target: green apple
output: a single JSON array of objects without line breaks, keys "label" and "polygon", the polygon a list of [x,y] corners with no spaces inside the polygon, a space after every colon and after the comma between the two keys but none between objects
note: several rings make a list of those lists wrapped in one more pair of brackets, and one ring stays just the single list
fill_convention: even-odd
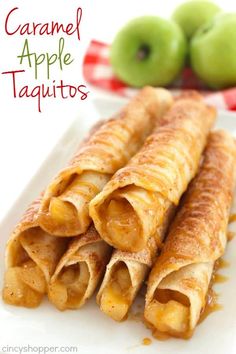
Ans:
[{"label": "green apple", "polygon": [[221,14],[217,16],[209,22],[204,25],[197,31],[190,44],[190,51],[191,65],[196,74],[212,88],[224,88],[236,85],[236,13],[228,13],[224,14]]},{"label": "green apple", "polygon": [[212,2],[205,0],[191,0],[184,3],[177,7],[172,16],[172,18],[175,22],[179,24],[188,39],[190,39],[197,29],[206,22],[214,17],[221,9],[217,5]]},{"label": "green apple", "polygon": [[180,72],[185,62],[186,50],[186,40],[179,26],[174,22],[153,16],[145,16],[134,19],[124,27],[120,31],[116,36],[111,47],[110,58],[113,69],[116,76],[129,85],[137,87],[141,87],[145,85],[162,86],[168,85]]}]

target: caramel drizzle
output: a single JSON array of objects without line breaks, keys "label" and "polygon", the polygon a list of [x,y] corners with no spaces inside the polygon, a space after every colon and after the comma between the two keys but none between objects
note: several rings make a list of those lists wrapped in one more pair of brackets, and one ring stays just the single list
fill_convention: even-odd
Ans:
[{"label": "caramel drizzle", "polygon": [[[235,237],[236,233],[232,231],[228,231],[227,234],[227,240],[230,241]],[[231,214],[229,217],[229,224],[235,222],[236,222],[236,214]]]},{"label": "caramel drizzle", "polygon": [[230,266],[230,263],[224,259],[223,258],[219,258],[215,263],[214,268],[216,273],[218,271],[216,270],[227,268]]},{"label": "caramel drizzle", "polygon": [[236,214],[231,214],[229,217],[229,224],[235,222],[236,220]]},{"label": "caramel drizzle", "polygon": [[218,303],[218,294],[211,288],[210,288],[207,293],[205,306],[202,312],[201,312],[198,324],[202,323],[205,319],[207,317],[213,312],[221,310],[224,307]]},{"label": "caramel drizzle", "polygon": [[150,338],[146,337],[144,339],[143,337],[142,344],[145,345],[149,345],[153,342],[152,341]]},{"label": "caramel drizzle", "polygon": [[224,283],[229,278],[217,272],[219,271],[217,270],[225,268],[229,266],[229,262],[221,258],[215,262],[215,263],[213,272],[211,280],[208,291],[206,297],[206,301],[205,306],[202,311],[200,315],[200,317],[198,323],[199,324],[207,317],[212,313],[219,310],[224,309],[222,305],[218,303],[218,295],[214,290],[213,288],[214,284],[220,283]]},{"label": "caramel drizzle", "polygon": [[234,237],[235,237],[236,233],[232,231],[227,231],[227,239],[229,243]]}]

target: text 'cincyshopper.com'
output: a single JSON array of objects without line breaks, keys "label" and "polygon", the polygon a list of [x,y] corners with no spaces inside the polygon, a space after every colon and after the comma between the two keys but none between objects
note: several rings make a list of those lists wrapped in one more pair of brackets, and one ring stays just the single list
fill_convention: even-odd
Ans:
[{"label": "text 'cincyshopper.com'", "polygon": [[20,346],[2,345],[0,348],[0,354],[19,354],[28,353],[43,354],[56,353],[60,354],[65,353],[71,354],[72,353],[78,353],[80,349],[76,346],[60,346],[62,347],[56,346],[34,346],[32,345]]}]

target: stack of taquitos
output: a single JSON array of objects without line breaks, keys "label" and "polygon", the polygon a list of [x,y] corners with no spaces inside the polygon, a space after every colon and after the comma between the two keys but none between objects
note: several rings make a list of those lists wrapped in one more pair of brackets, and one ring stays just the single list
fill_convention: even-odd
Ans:
[{"label": "stack of taquitos", "polygon": [[192,183],[183,200],[182,206],[172,225],[162,252],[150,274],[146,298],[145,319],[157,331],[166,333],[173,336],[188,338],[192,333],[204,308],[208,289],[215,261],[223,255],[227,241],[227,225],[235,182],[236,162],[236,147],[234,139],[227,132],[219,131],[211,134],[202,166],[197,176]]},{"label": "stack of taquitos", "polygon": [[130,161],[126,166],[118,171],[106,185],[102,191],[90,202],[90,214],[99,233],[104,240],[116,248],[124,251],[135,252],[142,250],[147,244],[149,237],[155,234],[156,230],[163,222],[163,218],[167,209],[173,205],[177,205],[181,196],[196,173],[201,155],[206,143],[209,131],[213,124],[216,116],[214,109],[204,104],[202,100],[195,98],[184,98],[174,103],[172,107],[165,116],[166,123],[154,132],[146,141],[143,147]]},{"label": "stack of taquitos", "polygon": [[[174,209],[190,180],[197,172],[200,156],[205,145],[209,131],[215,117],[215,111],[207,107],[196,95],[189,98],[184,98],[175,103],[165,118],[168,124],[160,128],[148,139],[139,153],[133,158],[129,164],[115,175],[100,194],[91,203],[91,214],[97,228],[105,240],[121,248],[135,251],[145,244],[147,239],[147,246],[139,252],[129,252],[115,251],[107,267],[105,276],[97,297],[101,310],[116,320],[120,320],[124,318],[154,261],[158,247],[162,240]],[[141,233],[145,234],[145,238],[140,241]],[[152,233],[155,226],[158,232]],[[114,238],[118,235],[118,240]]]},{"label": "stack of taquitos", "polygon": [[100,192],[112,175],[120,168],[126,164],[133,154],[134,155],[143,143],[144,139],[150,134],[155,125],[160,124],[160,118],[168,109],[172,103],[172,98],[169,92],[163,89],[156,89],[149,87],[144,87],[127,105],[116,117],[106,122],[92,135],[75,156],[68,167],[59,173],[45,191],[40,213],[40,222],[42,226],[46,231],[59,236],[72,236],[81,234],[85,232],[91,222],[88,209],[88,204],[98,192]]},{"label": "stack of taquitos", "polygon": [[[131,101],[116,120],[107,124],[106,133],[102,130],[95,138],[92,145],[93,150],[87,149],[78,156],[76,164],[77,174],[81,166],[86,166],[92,169],[95,165],[101,173],[106,171],[112,174],[119,167],[124,164],[127,160],[142,143],[144,139],[154,126],[158,127],[162,122],[162,117],[172,104],[172,97],[166,90],[147,87],[140,92],[137,97]],[[111,248],[100,237],[92,225],[89,230],[82,235],[75,238],[69,246],[67,251],[61,260],[50,283],[48,295],[50,300],[58,309],[63,310],[69,308],[80,308],[93,293],[103,273],[110,256]],[[85,217],[84,228],[86,230],[90,222],[88,211],[88,203],[93,196],[92,193],[86,203],[77,213],[79,219]],[[70,190],[73,200],[80,197],[80,189],[77,184],[75,191]],[[71,229],[74,226],[67,220],[67,227]],[[117,137],[123,138],[117,146]],[[73,173],[75,168],[69,170],[69,174]],[[93,151],[97,144],[99,150]],[[99,156],[99,160],[93,165],[92,161],[96,161]],[[77,226],[81,224],[78,219]],[[113,138],[113,144],[111,150],[111,144]],[[106,151],[108,153],[104,154],[104,147]],[[114,158],[116,162],[114,165]],[[95,171],[91,173],[94,175]]]},{"label": "stack of taquitos", "polygon": [[[67,247],[66,237],[79,235],[88,228],[90,221],[88,214],[88,204],[91,199],[103,186],[115,170],[122,166],[139,147],[155,125],[160,124],[162,114],[172,105],[172,98],[169,92],[163,89],[157,89],[146,87],[132,100],[116,118],[106,122],[96,129],[81,147],[69,167],[62,171],[47,189],[42,202],[37,201],[26,215],[23,220],[16,228],[7,246],[7,268],[3,293],[4,300],[12,304],[28,306],[34,306],[38,305],[47,289],[48,284],[58,262]],[[63,261],[68,257],[69,271],[65,274],[63,279],[67,282],[73,272],[81,279],[88,279],[88,291],[84,293],[86,299],[96,285],[103,271],[110,254],[110,248],[102,241],[94,229],[94,233],[89,231],[81,239],[73,241]],[[89,259],[89,267],[85,266],[86,261],[79,262],[77,271],[72,270],[70,258],[75,252],[77,259]],[[73,291],[71,306],[67,301],[68,307],[77,307],[84,301],[79,290],[77,304],[74,295],[76,291],[74,287],[72,291],[70,286],[70,295]],[[96,254],[99,259],[105,259],[97,267],[98,262],[92,254]],[[57,292],[57,296],[62,296],[61,287]],[[57,304],[62,304],[62,298],[57,299]],[[29,273],[33,274],[31,282]]]}]

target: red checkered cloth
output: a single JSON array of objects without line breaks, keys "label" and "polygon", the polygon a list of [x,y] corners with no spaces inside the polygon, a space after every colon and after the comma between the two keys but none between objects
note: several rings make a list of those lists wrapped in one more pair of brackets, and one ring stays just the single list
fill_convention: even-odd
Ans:
[{"label": "red checkered cloth", "polygon": [[[95,86],[119,95],[127,97],[132,97],[138,91],[135,88],[131,88],[114,76],[109,60],[109,45],[95,40],[92,40],[85,55],[83,65],[83,73],[86,81]],[[176,80],[169,88],[175,94],[180,93],[184,90],[195,89],[202,91],[205,96],[205,100],[209,103],[220,109],[236,111],[236,87],[220,91],[209,91],[204,85],[194,74],[190,68],[186,67],[183,71],[179,79]]]}]

